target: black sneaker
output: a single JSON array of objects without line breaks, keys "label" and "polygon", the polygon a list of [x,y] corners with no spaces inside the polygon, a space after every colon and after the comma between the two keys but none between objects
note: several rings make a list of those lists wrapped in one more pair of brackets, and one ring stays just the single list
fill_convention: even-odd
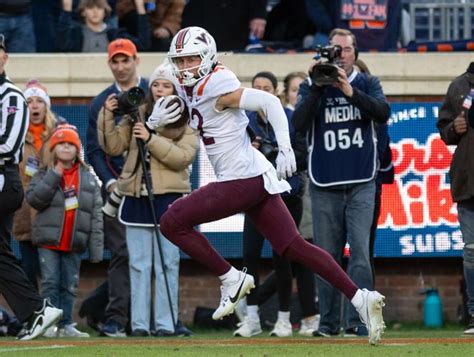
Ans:
[{"label": "black sneaker", "polygon": [[470,318],[467,329],[464,332],[465,335],[474,335],[474,315],[471,315]]},{"label": "black sneaker", "polygon": [[344,332],[344,337],[348,337],[352,338],[357,337],[367,337],[368,335],[368,331],[366,327],[364,326],[358,326],[358,327],[347,329]]},{"label": "black sneaker", "polygon": [[175,330],[175,334],[178,336],[183,336],[188,337],[192,336],[192,331],[191,331],[185,326],[184,326],[180,320],[178,320],[176,326]]},{"label": "black sneaker", "polygon": [[335,337],[339,336],[339,333],[333,333],[320,330],[316,330],[318,331],[313,331],[313,334],[311,334],[315,337],[323,337],[328,338]]},{"label": "black sneaker", "polygon": [[115,337],[122,337],[120,338],[126,337],[126,335],[125,328],[120,324],[113,320],[109,320],[102,328],[100,332],[101,337],[102,336]]},{"label": "black sneaker", "polygon": [[149,336],[149,332],[143,329],[136,329],[132,331],[131,336],[136,337],[145,337]]},{"label": "black sneaker", "polygon": [[39,311],[35,311],[26,323],[24,327],[17,336],[17,339],[24,341],[31,340],[35,338],[43,335],[49,327],[57,323],[61,318],[63,314],[63,311],[54,307],[49,301],[48,299],[44,299],[43,306]]},{"label": "black sneaker", "polygon": [[174,337],[177,335],[174,332],[162,329],[159,329],[151,334],[154,336],[157,337]]}]

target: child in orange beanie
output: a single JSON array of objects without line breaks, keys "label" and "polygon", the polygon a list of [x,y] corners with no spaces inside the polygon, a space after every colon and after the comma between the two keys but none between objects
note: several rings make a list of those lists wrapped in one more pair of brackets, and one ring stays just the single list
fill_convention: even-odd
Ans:
[{"label": "child in orange beanie", "polygon": [[76,329],[72,317],[73,306],[77,291],[82,253],[89,247],[90,261],[98,262],[102,259],[103,249],[103,226],[101,210],[102,201],[98,184],[80,158],[81,143],[75,126],[64,124],[58,126],[51,136],[49,146],[52,156],[49,164],[38,171],[31,180],[26,196],[31,206],[39,211],[33,225],[32,242],[39,246],[38,250],[42,278],[41,285],[42,295],[64,310],[64,314],[58,325],[51,328],[45,333],[46,337],[89,337],[89,335]]}]

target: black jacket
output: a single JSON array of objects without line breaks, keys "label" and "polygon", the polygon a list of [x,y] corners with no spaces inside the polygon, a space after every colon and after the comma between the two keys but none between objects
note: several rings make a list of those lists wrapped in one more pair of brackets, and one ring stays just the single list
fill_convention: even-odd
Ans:
[{"label": "black jacket", "polygon": [[[82,23],[73,20],[73,13],[71,12],[62,11],[58,21],[56,43],[56,49],[61,52],[82,52],[83,42]],[[149,49],[151,41],[151,35],[149,23],[146,15],[139,15],[138,28],[138,38],[131,35],[125,29],[119,28],[108,28],[106,32],[109,42],[110,42],[118,38],[126,38],[131,40],[136,46],[139,51],[145,51]]]}]

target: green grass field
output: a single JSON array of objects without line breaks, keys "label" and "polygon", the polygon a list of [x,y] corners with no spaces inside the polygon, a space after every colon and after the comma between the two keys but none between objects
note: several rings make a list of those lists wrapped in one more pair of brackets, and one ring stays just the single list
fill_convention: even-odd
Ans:
[{"label": "green grass field", "polygon": [[463,337],[462,332],[462,327],[458,325],[451,325],[439,330],[428,330],[416,325],[399,328],[388,328],[380,346],[368,346],[366,339],[350,339],[341,337],[333,339],[302,337],[295,333],[293,337],[284,339],[276,338],[270,338],[265,333],[260,336],[249,339],[239,338],[233,338],[230,331],[195,330],[192,338],[137,338],[115,339],[95,337],[88,339],[40,339],[28,342],[19,342],[10,338],[0,339],[0,354],[23,356],[201,356],[209,357],[214,356],[347,356],[355,357],[364,356],[375,356],[379,357],[392,356],[447,356],[451,357],[466,356],[474,356],[474,337]]}]

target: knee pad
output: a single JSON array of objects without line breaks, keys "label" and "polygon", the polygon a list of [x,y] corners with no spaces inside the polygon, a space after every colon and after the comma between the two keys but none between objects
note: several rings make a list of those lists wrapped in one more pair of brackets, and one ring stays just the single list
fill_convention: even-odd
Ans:
[{"label": "knee pad", "polygon": [[474,244],[472,243],[468,244],[466,244],[463,249],[463,258],[464,262],[463,262],[465,267],[470,269],[474,269]]}]

